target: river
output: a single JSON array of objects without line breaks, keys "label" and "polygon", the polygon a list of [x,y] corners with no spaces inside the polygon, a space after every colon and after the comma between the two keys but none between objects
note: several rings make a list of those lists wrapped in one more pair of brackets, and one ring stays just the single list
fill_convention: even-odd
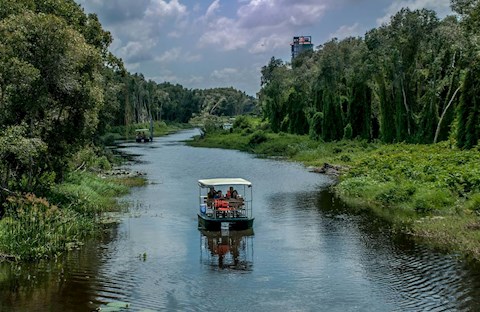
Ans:
[{"label": "river", "polygon": [[[197,130],[188,130],[157,139],[149,144],[123,143],[120,148],[126,153],[137,156],[130,169],[147,172],[148,186],[133,189],[131,193],[120,200],[130,208],[122,215],[119,223],[108,228],[102,237],[89,242],[79,250],[57,259],[33,264],[0,263],[0,311],[93,311],[100,308],[104,311],[444,311],[480,311],[480,270],[457,256],[436,252],[401,235],[393,234],[384,222],[368,214],[352,213],[326,190],[331,180],[323,175],[309,172],[301,165],[278,160],[260,158],[238,151],[189,147],[181,142],[195,135]],[[255,219],[253,232],[207,234],[197,229],[198,194],[197,179],[215,177],[242,177],[253,182],[253,212]]]}]

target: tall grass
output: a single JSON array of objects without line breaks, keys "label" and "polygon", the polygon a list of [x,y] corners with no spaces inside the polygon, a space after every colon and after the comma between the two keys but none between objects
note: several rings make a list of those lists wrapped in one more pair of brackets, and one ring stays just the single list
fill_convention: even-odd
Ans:
[{"label": "tall grass", "polygon": [[71,173],[64,183],[56,186],[47,199],[38,197],[30,193],[20,197],[8,197],[4,218],[0,222],[0,252],[13,256],[21,260],[36,259],[51,256],[62,252],[67,249],[69,245],[74,245],[89,236],[97,232],[99,218],[102,212],[109,211],[116,208],[115,197],[128,192],[128,187],[113,182],[107,179],[102,179],[91,173],[81,172]]}]

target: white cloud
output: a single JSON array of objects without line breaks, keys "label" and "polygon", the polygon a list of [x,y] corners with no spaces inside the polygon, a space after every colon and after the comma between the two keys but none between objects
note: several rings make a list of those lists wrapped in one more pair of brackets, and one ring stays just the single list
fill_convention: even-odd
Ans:
[{"label": "white cloud", "polygon": [[326,3],[331,0],[320,1],[316,0],[251,0],[241,2],[234,18],[223,16],[217,16],[212,14],[218,10],[219,0],[212,3],[201,21],[206,29],[199,39],[198,46],[203,47],[215,45],[220,49],[226,51],[245,48],[251,53],[263,53],[279,47],[287,47],[292,35],[298,30],[315,23],[322,17],[327,8]]},{"label": "white cloud", "polygon": [[359,23],[355,23],[355,24],[348,26],[349,25],[344,25],[339,28],[333,33],[332,33],[328,36],[331,38],[336,38],[340,40],[349,37],[355,37],[364,35],[364,33],[362,29],[361,28]]},{"label": "white cloud", "polygon": [[128,63],[135,63],[151,59],[152,56],[150,51],[153,44],[151,41],[144,42],[134,41],[130,41],[125,45],[116,50],[117,54]]},{"label": "white cloud", "polygon": [[202,58],[200,54],[192,54],[192,53],[188,51],[184,53],[182,52],[182,48],[178,47],[176,47],[166,51],[159,56],[155,57],[154,61],[161,63],[170,63],[178,61],[189,62],[196,62],[200,60]]},{"label": "white cloud", "polygon": [[326,1],[304,0],[252,0],[247,4],[242,6],[238,9],[237,14],[239,18],[239,25],[246,28],[267,27],[283,25],[298,26],[309,25],[318,20],[324,13],[327,7]]},{"label": "white cloud", "polygon": [[235,20],[224,17],[221,17],[216,20],[208,24],[208,30],[203,33],[199,40],[199,47],[205,47],[211,45],[215,45],[219,50],[223,50],[228,51],[236,49],[245,47],[248,42],[249,38],[248,33],[243,29],[237,27]]},{"label": "white cloud", "polygon": [[202,55],[200,54],[192,54],[191,52],[187,52],[184,56],[185,61],[190,63],[194,62],[198,62],[198,61],[202,60]]},{"label": "white cloud", "polygon": [[388,8],[385,15],[382,17],[377,19],[377,24],[380,25],[387,23],[390,21],[391,16],[395,14],[403,8],[408,8],[412,10],[424,9],[429,9],[433,10],[437,12],[438,16],[444,16],[452,12],[450,6],[450,0],[395,0]]},{"label": "white cloud", "polygon": [[212,78],[220,80],[223,80],[231,78],[233,76],[237,76],[239,72],[239,70],[234,68],[224,68],[220,70],[214,70],[211,75]]},{"label": "white cloud", "polygon": [[176,61],[180,58],[181,50],[181,49],[177,47],[178,48],[173,48],[165,52],[161,55],[155,58],[155,61],[162,63],[169,63],[175,61]]},{"label": "white cloud", "polygon": [[211,4],[208,8],[205,14],[205,19],[207,19],[212,16],[214,16],[216,11],[220,8],[220,0],[216,0],[211,3]]},{"label": "white cloud", "polygon": [[179,17],[184,16],[187,12],[187,7],[179,2],[178,0],[171,0],[167,3],[166,1],[160,0],[151,0],[149,7],[145,10],[145,16],[149,17],[151,16],[163,18],[164,17]]}]

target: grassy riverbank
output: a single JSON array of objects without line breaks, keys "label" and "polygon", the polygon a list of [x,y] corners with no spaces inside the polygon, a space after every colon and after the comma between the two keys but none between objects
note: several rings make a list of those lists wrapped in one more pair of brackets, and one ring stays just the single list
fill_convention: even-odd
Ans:
[{"label": "grassy riverbank", "polygon": [[9,259],[26,260],[43,258],[58,254],[68,249],[78,247],[85,238],[97,234],[102,226],[102,216],[103,212],[118,210],[116,197],[128,193],[128,187],[124,183],[112,178],[102,178],[93,173],[85,172],[75,172],[70,174],[62,184],[55,185],[44,198],[31,193],[8,197],[6,205],[5,214],[0,223],[0,253]]},{"label": "grassy riverbank", "polygon": [[[144,185],[147,181],[140,176],[122,174],[118,175],[105,175],[112,168],[112,163],[120,161],[101,148],[89,146],[83,149],[74,156],[67,165],[68,173],[62,183],[42,186],[41,191],[29,193],[12,193],[2,205],[0,211],[5,212],[0,221],[0,259],[23,260],[32,260],[54,256],[73,248],[78,248],[86,238],[98,235],[102,232],[105,222],[111,222],[104,216],[106,212],[118,211],[122,208],[118,205],[117,198],[127,193],[131,187]],[[188,127],[189,125],[157,123],[155,127],[155,136],[162,136]],[[111,128],[117,133],[108,135],[121,138],[120,133],[125,133],[125,127]],[[133,125],[130,130],[144,127],[147,125]]]},{"label": "grassy riverbank", "polygon": [[208,133],[204,138],[198,138],[188,144],[196,146],[237,149],[263,155],[285,157],[290,160],[301,162],[307,166],[320,167],[325,163],[339,165],[344,169],[337,184],[331,187],[335,193],[354,209],[369,209],[393,224],[395,230],[400,230],[427,241],[436,247],[451,251],[458,252],[480,261],[480,154],[478,150],[462,151],[454,148],[447,142],[431,145],[387,144],[369,143],[362,141],[343,141],[332,143],[325,143],[313,140],[306,136],[299,136],[280,133],[276,134],[261,130],[262,125],[251,123],[249,127],[237,128],[233,131],[217,131]]}]

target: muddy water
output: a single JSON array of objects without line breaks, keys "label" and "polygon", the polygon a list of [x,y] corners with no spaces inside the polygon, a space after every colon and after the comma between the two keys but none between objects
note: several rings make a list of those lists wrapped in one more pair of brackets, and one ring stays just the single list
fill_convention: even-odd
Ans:
[{"label": "muddy water", "polygon": [[[100,307],[104,311],[409,311],[480,311],[480,270],[461,261],[458,257],[435,252],[398,235],[393,236],[382,222],[368,215],[353,214],[326,191],[329,181],[328,177],[308,172],[301,166],[276,160],[259,159],[241,152],[216,149],[190,148],[180,142],[196,133],[192,130],[157,139],[151,144],[124,143],[122,147],[125,152],[140,155],[132,169],[146,171],[149,183],[146,187],[138,188],[122,200],[131,208],[121,218],[121,222],[107,229],[102,238],[88,243],[80,250],[58,259],[34,264],[0,264],[0,311],[92,311]],[[210,177],[242,177],[252,181],[254,188],[254,230],[237,233],[216,233],[200,232],[197,228],[198,191],[196,180]]]}]

